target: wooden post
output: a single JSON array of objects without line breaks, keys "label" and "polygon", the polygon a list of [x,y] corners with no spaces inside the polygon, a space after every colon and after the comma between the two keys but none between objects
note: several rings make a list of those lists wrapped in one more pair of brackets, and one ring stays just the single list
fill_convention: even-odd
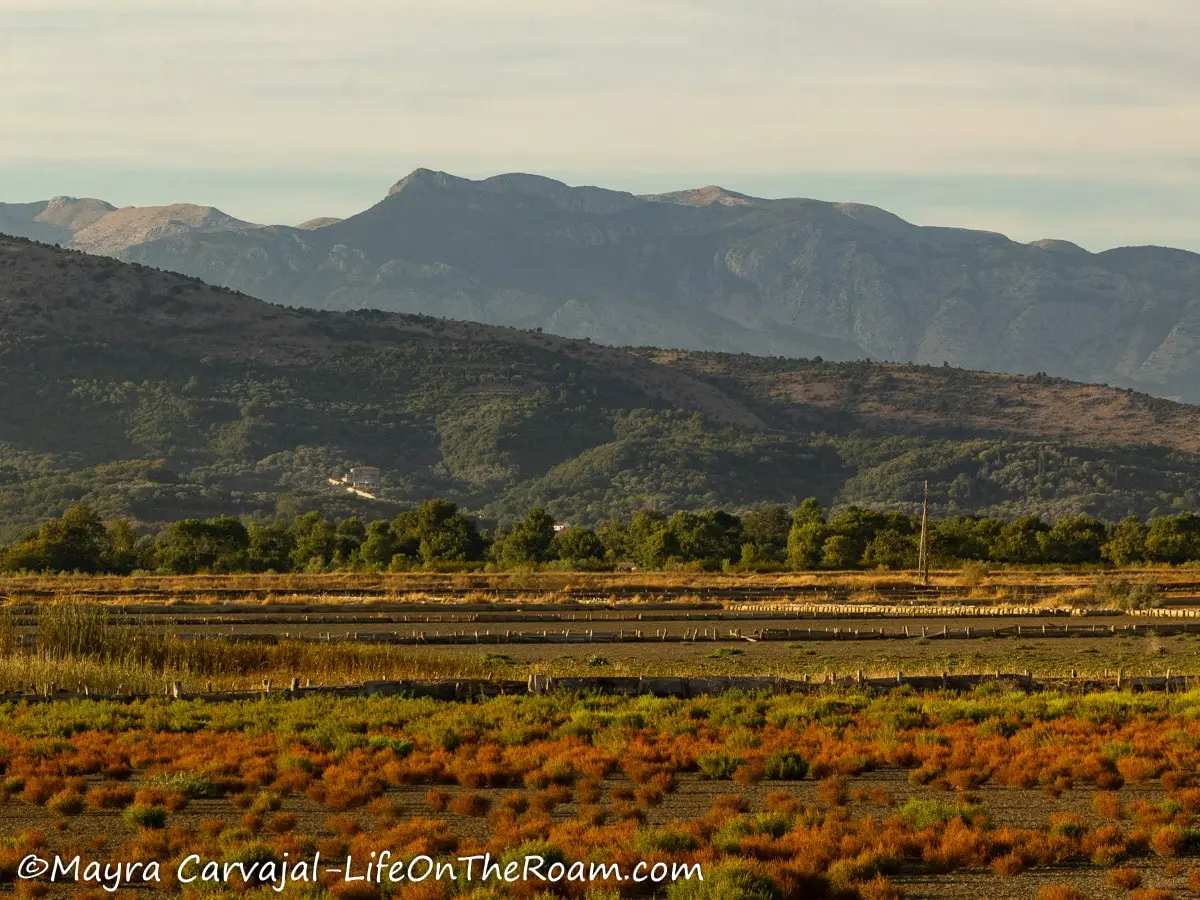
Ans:
[{"label": "wooden post", "polygon": [[929,486],[927,479],[924,484],[919,553],[919,568],[923,586],[929,586],[928,523],[928,508]]},{"label": "wooden post", "polygon": [[172,684],[172,698],[176,700],[182,699],[183,695],[183,687],[181,681],[174,681]]}]

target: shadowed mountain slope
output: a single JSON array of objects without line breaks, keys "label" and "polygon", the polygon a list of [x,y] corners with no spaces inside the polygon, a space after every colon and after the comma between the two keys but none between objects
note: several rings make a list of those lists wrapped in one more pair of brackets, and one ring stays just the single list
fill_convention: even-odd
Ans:
[{"label": "shadowed mountain slope", "polygon": [[607,343],[848,360],[866,358],[1060,377],[1132,387],[1162,396],[1200,401],[1200,255],[1160,248],[1123,248],[1093,255],[1066,241],[1013,242],[996,233],[916,226],[874,206],[795,199],[763,200],[714,186],[645,197],[593,187],[572,187],[534,175],[512,174],[476,181],[421,169],[399,181],[377,205],[345,220],[317,219],[298,227],[256,227],[201,206],[115,210],[97,201],[50,201],[55,210],[0,205],[0,229],[184,273],[273,302],[329,310],[371,308],[530,328]]}]

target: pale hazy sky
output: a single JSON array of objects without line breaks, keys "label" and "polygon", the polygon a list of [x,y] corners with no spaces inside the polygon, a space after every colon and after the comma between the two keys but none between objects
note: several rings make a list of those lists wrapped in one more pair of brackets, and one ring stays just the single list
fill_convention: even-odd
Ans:
[{"label": "pale hazy sky", "polygon": [[1026,240],[1055,235],[1095,248],[1153,242],[1200,250],[1200,5],[1193,0],[442,0],[0,0],[0,201],[30,201],[58,194],[102,197],[120,205],[202,201],[255,221],[285,222],[356,212],[379,199],[391,183],[419,165],[475,178],[507,171],[534,171],[564,180],[646,192],[713,183],[764,196],[804,196],[881,204],[916,222],[989,228]]}]

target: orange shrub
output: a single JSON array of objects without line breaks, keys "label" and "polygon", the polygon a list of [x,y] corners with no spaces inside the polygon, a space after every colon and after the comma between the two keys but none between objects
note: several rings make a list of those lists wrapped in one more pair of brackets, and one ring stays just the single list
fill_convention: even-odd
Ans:
[{"label": "orange shrub", "polygon": [[762,761],[753,760],[745,762],[736,768],[731,779],[736,783],[741,784],[754,784],[760,782],[763,777],[763,765]]},{"label": "orange shrub", "polygon": [[1138,870],[1127,868],[1110,869],[1105,876],[1105,883],[1109,888],[1131,890],[1140,886],[1142,882],[1142,875]]},{"label": "orange shrub", "polygon": [[330,893],[338,900],[379,900],[380,895],[378,887],[368,883],[352,882],[340,882],[330,887]]},{"label": "orange shrub", "polygon": [[[1194,814],[1200,812],[1200,788],[1190,787],[1173,791],[1170,795],[1171,799],[1183,806],[1188,812]],[[1166,780],[1164,776],[1164,786]]]},{"label": "orange shrub", "polygon": [[[530,808],[535,811],[549,813],[553,811],[558,805],[564,804],[571,801],[571,794],[570,789],[560,785],[554,785],[536,793],[528,798]],[[635,791],[629,791],[629,796],[622,802],[633,802]],[[612,796],[616,797],[615,791]]]},{"label": "orange shrub", "polygon": [[889,808],[896,806],[896,800],[889,791],[883,788],[876,788],[871,790],[869,796],[871,801],[877,805]]},{"label": "orange shrub", "polygon": [[403,816],[403,811],[399,803],[395,800],[385,795],[375,799],[366,808],[371,814],[387,821],[395,821]]},{"label": "orange shrub", "polygon": [[1172,825],[1166,825],[1156,831],[1150,841],[1150,847],[1157,856],[1169,858],[1179,856],[1186,849],[1187,839],[1184,833],[1179,827]]},{"label": "orange shrub", "polygon": [[905,894],[903,890],[890,882],[881,875],[877,874],[874,878],[869,881],[860,884],[857,889],[860,900],[903,900]]},{"label": "orange shrub", "polygon": [[591,826],[600,826],[604,824],[606,820],[606,813],[603,807],[598,805],[580,804],[576,817],[579,821]]},{"label": "orange shrub", "polygon": [[1027,869],[1027,864],[1023,856],[1015,851],[993,859],[991,866],[992,871],[999,875],[1008,876],[1013,876],[1019,874]]},{"label": "orange shrub", "polygon": [[[599,801],[603,788],[603,783],[596,779],[581,779],[576,785],[575,791],[576,797],[580,803],[595,803]],[[674,780],[672,776],[672,788]]]},{"label": "orange shrub", "polygon": [[801,800],[785,790],[777,790],[769,792],[764,798],[763,807],[767,812],[777,812],[786,816],[794,816],[802,807]]},{"label": "orange shrub", "polygon": [[268,829],[275,834],[283,834],[292,832],[295,828],[297,823],[297,818],[293,813],[280,812],[273,815],[267,824]]},{"label": "orange shrub", "polygon": [[1165,790],[1170,791],[1175,791],[1192,787],[1195,783],[1195,778],[1191,773],[1174,769],[1170,769],[1162,773],[1160,780]]},{"label": "orange shrub", "polygon": [[1036,896],[1036,900],[1089,900],[1086,896],[1077,889],[1072,886],[1064,884],[1054,884],[1045,886],[1039,889]]},{"label": "orange shrub", "polygon": [[491,804],[487,797],[477,793],[461,793],[453,798],[449,804],[449,809],[460,816],[469,817],[480,817],[485,816],[490,808]]},{"label": "orange shrub", "polygon": [[180,812],[190,804],[188,798],[182,791],[159,788],[142,788],[136,792],[134,802],[140,805],[151,806],[160,805],[172,812]]},{"label": "orange shrub", "polygon": [[1123,809],[1120,799],[1113,791],[1097,791],[1092,794],[1092,806],[1097,815],[1104,819],[1117,820],[1123,818]]},{"label": "orange shrub", "polygon": [[347,814],[340,814],[329,817],[324,824],[327,830],[343,838],[351,837],[360,833],[361,828],[358,822],[351,816]]},{"label": "orange shrub", "polygon": [[55,794],[64,788],[64,781],[59,778],[54,778],[35,776],[30,778],[25,783],[21,795],[22,802],[32,805],[43,805]]},{"label": "orange shrub", "polygon": [[369,757],[361,751],[356,751],[345,758],[342,763],[327,768],[322,775],[322,783],[325,789],[324,804],[333,809],[344,809],[364,805],[382,793],[385,786],[384,782],[370,767]]},{"label": "orange shrub", "polygon": [[1143,783],[1155,777],[1159,771],[1159,767],[1154,761],[1141,756],[1127,755],[1119,758],[1116,764],[1118,771],[1128,781]]},{"label": "orange shrub", "polygon": [[93,809],[98,810],[123,809],[134,801],[134,790],[128,785],[118,782],[111,782],[98,786],[87,792],[85,799],[88,806]]},{"label": "orange shrub", "polygon": [[634,795],[637,802],[640,806],[647,807],[657,806],[662,803],[664,796],[661,790],[651,785],[642,785],[635,790]]},{"label": "orange shrub", "polygon": [[959,769],[945,773],[945,778],[951,787],[959,791],[969,791],[983,782],[983,776],[979,773],[970,769]]},{"label": "orange shrub", "polygon": [[834,776],[823,779],[819,784],[816,793],[817,799],[824,803],[834,806],[840,806],[846,803],[848,793],[848,779],[844,776]]}]

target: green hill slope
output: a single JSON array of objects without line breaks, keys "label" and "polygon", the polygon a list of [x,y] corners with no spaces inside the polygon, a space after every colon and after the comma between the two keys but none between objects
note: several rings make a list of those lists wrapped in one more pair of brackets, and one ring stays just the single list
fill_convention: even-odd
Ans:
[{"label": "green hill slope", "polygon": [[[266,516],[304,508],[376,505],[380,514],[417,499],[439,494],[503,518],[541,502],[556,516],[585,522],[648,504],[669,507],[789,502],[813,494],[830,504],[856,502],[913,505],[927,475],[939,508],[997,513],[1090,511],[1109,516],[1195,505],[1194,485],[1200,472],[1200,410],[1104,387],[937,368],[822,363],[725,355],[611,348],[527,331],[379,312],[333,313],[282,308],[169,273],[13,239],[0,239],[0,534],[8,534],[81,500],[109,515],[130,514],[146,522],[225,511]],[[378,465],[384,471],[384,496],[376,503],[354,498],[326,482],[352,464]]]}]

